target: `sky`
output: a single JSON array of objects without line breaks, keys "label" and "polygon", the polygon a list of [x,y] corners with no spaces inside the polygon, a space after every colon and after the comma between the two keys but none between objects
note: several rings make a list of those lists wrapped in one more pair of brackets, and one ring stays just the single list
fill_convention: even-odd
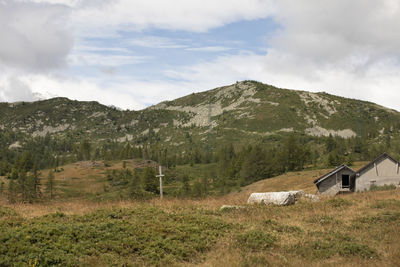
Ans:
[{"label": "sky", "polygon": [[400,111],[400,0],[394,0],[220,0],[0,0],[0,102],[31,101],[59,96],[77,100],[94,101],[124,109],[138,110],[163,101],[245,80],[255,80],[283,88],[318,92],[322,91],[341,96],[371,101]]}]

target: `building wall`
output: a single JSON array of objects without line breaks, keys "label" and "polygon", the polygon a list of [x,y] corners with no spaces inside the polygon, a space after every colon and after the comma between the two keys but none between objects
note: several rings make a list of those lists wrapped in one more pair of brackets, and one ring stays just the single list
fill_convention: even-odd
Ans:
[{"label": "building wall", "polygon": [[356,179],[356,185],[355,190],[360,191],[369,190],[371,185],[374,184],[378,186],[394,184],[398,185],[400,182],[400,171],[398,168],[397,164],[388,158],[385,158],[380,161],[376,163],[376,167],[373,165],[368,168],[361,173]]},{"label": "building wall", "polygon": [[341,191],[349,191],[349,189],[342,189],[342,176],[343,174],[351,176],[351,175],[355,173],[350,170],[346,169],[343,169],[338,172],[333,174],[318,184],[318,189],[319,193],[327,195],[335,195],[339,193]]}]

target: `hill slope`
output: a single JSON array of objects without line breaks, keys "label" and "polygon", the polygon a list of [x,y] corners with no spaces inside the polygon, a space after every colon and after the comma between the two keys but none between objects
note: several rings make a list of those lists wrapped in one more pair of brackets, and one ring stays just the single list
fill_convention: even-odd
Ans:
[{"label": "hill slope", "polygon": [[164,102],[140,111],[122,111],[93,102],[84,102],[72,101],[65,98],[58,98],[30,103],[0,103],[0,130],[13,132],[19,138],[10,138],[8,146],[24,136],[44,136],[48,133],[61,136],[70,135],[90,138],[92,142],[100,142],[105,139],[114,139],[121,142],[126,140],[141,144],[158,142],[170,147],[187,148],[189,143],[200,145],[207,140],[211,147],[230,142],[247,144],[256,140],[268,140],[292,132],[303,133],[310,136],[326,136],[330,134],[348,138],[356,136],[360,131],[364,136],[379,137],[385,130],[397,133],[400,127],[400,113],[372,103],[339,97],[323,93],[314,93],[282,89],[252,81],[246,81],[227,86],[189,95],[172,101]]}]

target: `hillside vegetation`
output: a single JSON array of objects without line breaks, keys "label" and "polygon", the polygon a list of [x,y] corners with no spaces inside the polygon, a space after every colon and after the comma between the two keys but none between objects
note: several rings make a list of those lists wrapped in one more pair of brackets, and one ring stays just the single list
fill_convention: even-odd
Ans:
[{"label": "hillside vegetation", "polygon": [[[41,170],[51,168],[57,172],[63,173],[59,166],[76,163],[83,160],[100,162],[104,165],[114,161],[150,161],[155,163],[149,168],[117,170],[107,168],[101,171],[107,172],[103,181],[95,181],[85,189],[77,190],[65,188],[64,195],[77,196],[82,193],[96,199],[100,189],[108,193],[106,198],[148,198],[158,193],[157,185],[148,179],[155,175],[155,166],[162,165],[167,173],[167,194],[178,196],[199,196],[228,194],[256,181],[280,175],[289,171],[300,171],[306,168],[329,168],[344,163],[350,165],[355,161],[370,161],[384,151],[400,159],[400,113],[372,103],[339,97],[323,93],[315,93],[282,89],[253,81],[244,81],[231,85],[193,94],[171,101],[167,101],[139,111],[120,110],[93,102],[72,101],[63,97],[30,103],[0,103],[0,176],[4,176],[9,183],[0,183],[0,193],[8,185],[7,192],[11,192],[10,201],[22,200],[32,202],[40,198],[38,188],[38,175]],[[79,185],[78,176],[66,174],[72,179]],[[104,183],[104,179],[110,182],[110,187]]]},{"label": "hillside vegetation", "polygon": [[[246,187],[241,191],[223,196],[194,199],[183,199],[167,197],[163,200],[155,199],[143,201],[97,201],[89,197],[72,198],[62,193],[54,201],[31,204],[9,204],[3,197],[0,207],[0,265],[19,265],[30,264],[35,266],[58,265],[91,266],[125,265],[130,266],[166,265],[175,266],[264,266],[268,265],[293,266],[304,264],[311,266],[339,265],[350,266],[398,266],[400,257],[400,193],[399,189],[343,195],[332,198],[322,198],[320,202],[313,202],[303,199],[293,206],[249,206],[245,204],[248,196],[252,191],[267,190],[303,189],[309,192],[313,191],[312,179],[326,170],[293,171],[279,177],[263,180]],[[65,173],[77,175],[81,182],[66,179],[64,184],[61,172],[55,174],[60,192],[64,188],[88,190],[92,193],[97,192],[97,186],[87,189],[104,167],[87,166],[85,162],[74,166],[63,166]],[[240,205],[245,207],[237,210],[219,211],[222,204]],[[115,163],[111,168],[119,168],[121,163]]]},{"label": "hillside vegetation", "polygon": [[304,142],[318,143],[319,139],[330,135],[346,139],[352,139],[358,135],[366,143],[385,144],[389,140],[398,145],[400,125],[400,113],[372,103],[335,96],[324,93],[314,93],[282,89],[252,81],[246,81],[200,93],[195,93],[172,101],[168,101],[139,111],[124,111],[102,105],[96,102],[84,102],[74,101],[64,98],[58,98],[30,103],[26,102],[16,103],[0,103],[0,147],[5,154],[8,148],[32,150],[31,146],[51,143],[46,152],[57,155],[63,160],[78,160],[85,157],[79,153],[79,146],[85,139],[91,143],[91,158],[114,158],[121,156],[113,150],[119,150],[128,143],[134,147],[141,147],[142,151],[136,153],[146,153],[154,159],[161,153],[167,153],[165,160],[173,161],[173,157],[193,159],[196,153],[204,154],[209,150],[215,150],[219,147],[234,144],[235,148],[243,145],[261,143],[276,147],[287,136],[293,132],[304,136]]}]

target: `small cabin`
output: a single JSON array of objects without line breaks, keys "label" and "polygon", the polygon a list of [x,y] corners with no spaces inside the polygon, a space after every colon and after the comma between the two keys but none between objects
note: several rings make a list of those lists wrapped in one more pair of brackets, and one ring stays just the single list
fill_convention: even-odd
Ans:
[{"label": "small cabin", "polygon": [[335,195],[339,193],[352,192],[357,192],[369,190],[373,186],[396,185],[396,186],[400,185],[400,163],[388,154],[384,153],[357,171],[354,170],[344,164],[336,168],[330,172],[315,180],[314,183],[317,187],[320,194],[331,195]]},{"label": "small cabin", "polygon": [[396,186],[400,184],[399,162],[388,154],[384,153],[360,169],[354,174],[355,186],[355,190],[356,192],[368,190],[373,186],[396,185]]},{"label": "small cabin", "polygon": [[346,165],[342,164],[330,172],[315,180],[314,183],[317,187],[320,194],[333,195],[340,193],[342,193],[354,191],[354,188],[351,177],[355,174],[355,171]]}]

